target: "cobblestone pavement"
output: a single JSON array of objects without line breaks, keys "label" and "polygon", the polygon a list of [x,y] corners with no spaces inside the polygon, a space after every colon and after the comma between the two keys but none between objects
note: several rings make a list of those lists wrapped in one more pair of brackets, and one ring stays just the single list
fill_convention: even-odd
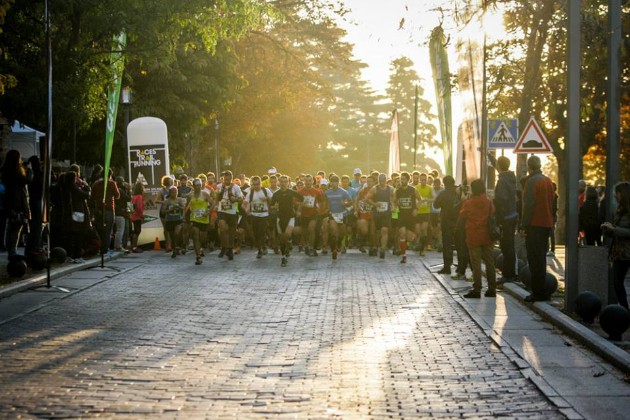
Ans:
[{"label": "cobblestone pavement", "polygon": [[0,326],[0,417],[136,417],[227,418],[270,417],[331,418],[435,417],[450,418],[473,417],[560,418],[564,417],[481,330],[415,256],[404,266],[393,256],[381,260],[354,253],[342,254],[337,261],[321,256],[317,258],[293,255],[287,268],[281,268],[278,256],[270,255],[258,261],[250,250],[230,261],[209,254],[201,266],[195,266],[193,254],[173,259],[160,252],[127,257],[123,272],[86,271],[69,276],[68,284],[99,275],[106,279]]}]

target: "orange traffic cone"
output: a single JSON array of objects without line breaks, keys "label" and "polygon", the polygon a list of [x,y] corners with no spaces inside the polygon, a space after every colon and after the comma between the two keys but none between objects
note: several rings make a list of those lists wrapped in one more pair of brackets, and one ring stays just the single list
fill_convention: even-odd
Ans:
[{"label": "orange traffic cone", "polygon": [[159,242],[159,237],[156,237],[155,240],[154,246],[154,250],[159,251],[157,250],[161,250],[160,241]]}]

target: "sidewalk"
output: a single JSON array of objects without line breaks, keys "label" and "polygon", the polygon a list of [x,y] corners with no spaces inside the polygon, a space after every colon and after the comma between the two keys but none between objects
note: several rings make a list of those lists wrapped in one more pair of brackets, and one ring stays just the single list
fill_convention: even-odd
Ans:
[{"label": "sidewalk", "polygon": [[[627,409],[617,412],[611,411],[611,399],[622,398],[625,402],[617,401],[616,407],[630,407],[630,386],[615,378],[615,366],[627,376],[630,372],[629,332],[624,333],[623,342],[610,342],[597,323],[590,325],[584,324],[570,317],[557,308],[564,296],[556,296],[552,301],[526,304],[523,299],[530,293],[517,283],[508,283],[495,299],[466,299],[462,297],[472,287],[472,283],[459,280],[452,280],[450,276],[435,273],[443,267],[441,253],[427,251],[424,264],[482,328],[487,335],[507,354],[513,354],[515,364],[521,364],[525,374],[529,375],[528,371],[536,373],[529,378],[559,407],[571,407],[586,418],[591,417],[586,413],[602,413],[597,418],[623,418],[627,416]],[[582,345],[614,366],[592,359],[580,349]],[[564,267],[564,250],[554,257],[553,267]],[[564,288],[564,273],[556,271],[560,287]],[[483,278],[483,290],[488,286]],[[573,417],[565,412],[569,418]]]}]

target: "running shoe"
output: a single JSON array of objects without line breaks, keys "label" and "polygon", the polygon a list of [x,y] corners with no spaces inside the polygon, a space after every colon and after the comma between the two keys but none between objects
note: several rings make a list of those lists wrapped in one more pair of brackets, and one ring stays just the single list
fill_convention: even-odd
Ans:
[{"label": "running shoe", "polygon": [[360,245],[359,250],[361,253],[365,253],[368,251],[362,246],[361,247]]},{"label": "running shoe", "polygon": [[338,252],[336,248],[332,250],[332,259],[335,260],[337,259]]},{"label": "running shoe", "polygon": [[173,251],[171,255],[171,258],[176,258],[177,254],[176,251]]},{"label": "running shoe", "polygon": [[200,265],[202,264],[202,260],[200,256],[199,256],[196,258],[195,265]]},{"label": "running shoe", "polygon": [[384,259],[385,257],[385,251],[384,249],[380,249],[379,253],[379,257],[380,259]]},{"label": "running shoe", "polygon": [[257,253],[257,254],[256,258],[258,259],[262,258],[263,254],[262,250],[259,250]]},{"label": "running shoe", "polygon": [[401,259],[400,263],[404,263],[403,264],[407,262],[407,258],[404,254],[401,258]]},{"label": "running shoe", "polygon": [[281,264],[282,267],[286,267],[287,265],[287,259],[286,257],[282,257]]},{"label": "running shoe", "polygon": [[226,254],[228,258],[230,261],[234,259],[234,253],[232,248],[229,248]]},{"label": "running shoe", "polygon": [[450,277],[452,278],[450,279],[455,280],[467,280],[466,275],[464,274],[456,273]]},{"label": "running shoe", "polygon": [[219,254],[218,253],[218,258],[223,258],[226,253],[226,250],[223,248],[221,248],[221,250]]}]

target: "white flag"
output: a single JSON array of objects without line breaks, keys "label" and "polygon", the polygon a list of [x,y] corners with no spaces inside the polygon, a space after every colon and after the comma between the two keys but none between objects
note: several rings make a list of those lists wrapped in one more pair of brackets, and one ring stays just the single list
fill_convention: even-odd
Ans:
[{"label": "white flag", "polygon": [[400,155],[399,144],[398,125],[398,121],[397,110],[394,110],[393,113],[391,131],[390,137],[389,158],[388,174],[391,178],[392,173],[400,171]]}]

